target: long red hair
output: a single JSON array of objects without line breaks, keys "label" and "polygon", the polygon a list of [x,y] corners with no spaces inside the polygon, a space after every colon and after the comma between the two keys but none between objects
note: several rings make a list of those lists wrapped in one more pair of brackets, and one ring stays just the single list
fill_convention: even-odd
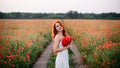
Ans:
[{"label": "long red hair", "polygon": [[58,32],[56,29],[55,24],[57,23],[61,24],[59,25],[63,27],[63,31],[62,32],[63,36],[64,36],[68,35],[66,34],[66,30],[64,26],[60,20],[55,20],[57,21],[53,22],[52,27],[52,38],[56,38],[55,37]]}]

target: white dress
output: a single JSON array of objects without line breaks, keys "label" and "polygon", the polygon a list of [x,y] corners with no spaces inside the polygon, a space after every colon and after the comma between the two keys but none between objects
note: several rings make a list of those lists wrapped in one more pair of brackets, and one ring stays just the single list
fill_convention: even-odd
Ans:
[{"label": "white dress", "polygon": [[[65,50],[64,50],[60,52],[58,52],[55,63],[55,68],[69,68],[69,60],[68,49],[67,49]],[[62,42],[60,40],[59,47],[60,48],[64,47],[62,46]]]}]

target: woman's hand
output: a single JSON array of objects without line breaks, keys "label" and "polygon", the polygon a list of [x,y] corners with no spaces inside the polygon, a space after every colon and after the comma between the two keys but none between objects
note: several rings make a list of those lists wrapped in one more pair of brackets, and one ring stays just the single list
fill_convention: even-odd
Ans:
[{"label": "woman's hand", "polygon": [[66,47],[63,48],[67,49],[71,47],[70,46],[69,43]]}]

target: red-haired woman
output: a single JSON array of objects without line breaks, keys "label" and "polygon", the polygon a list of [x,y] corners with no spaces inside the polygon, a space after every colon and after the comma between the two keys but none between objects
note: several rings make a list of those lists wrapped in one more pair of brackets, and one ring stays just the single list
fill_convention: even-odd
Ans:
[{"label": "red-haired woman", "polygon": [[61,43],[62,37],[63,39],[66,35],[67,36],[65,28],[61,21],[58,20],[54,22],[52,26],[52,38],[54,39],[53,50],[54,53],[57,54],[56,60],[55,63],[55,68],[69,68],[69,61],[68,48],[70,48],[70,43],[68,46],[64,47],[62,45],[62,41]]}]

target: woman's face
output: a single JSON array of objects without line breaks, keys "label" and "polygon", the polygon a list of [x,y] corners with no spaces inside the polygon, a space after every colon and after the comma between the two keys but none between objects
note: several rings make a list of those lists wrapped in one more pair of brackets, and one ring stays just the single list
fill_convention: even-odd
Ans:
[{"label": "woman's face", "polygon": [[63,30],[63,27],[58,23],[55,24],[56,29],[58,32]]}]

